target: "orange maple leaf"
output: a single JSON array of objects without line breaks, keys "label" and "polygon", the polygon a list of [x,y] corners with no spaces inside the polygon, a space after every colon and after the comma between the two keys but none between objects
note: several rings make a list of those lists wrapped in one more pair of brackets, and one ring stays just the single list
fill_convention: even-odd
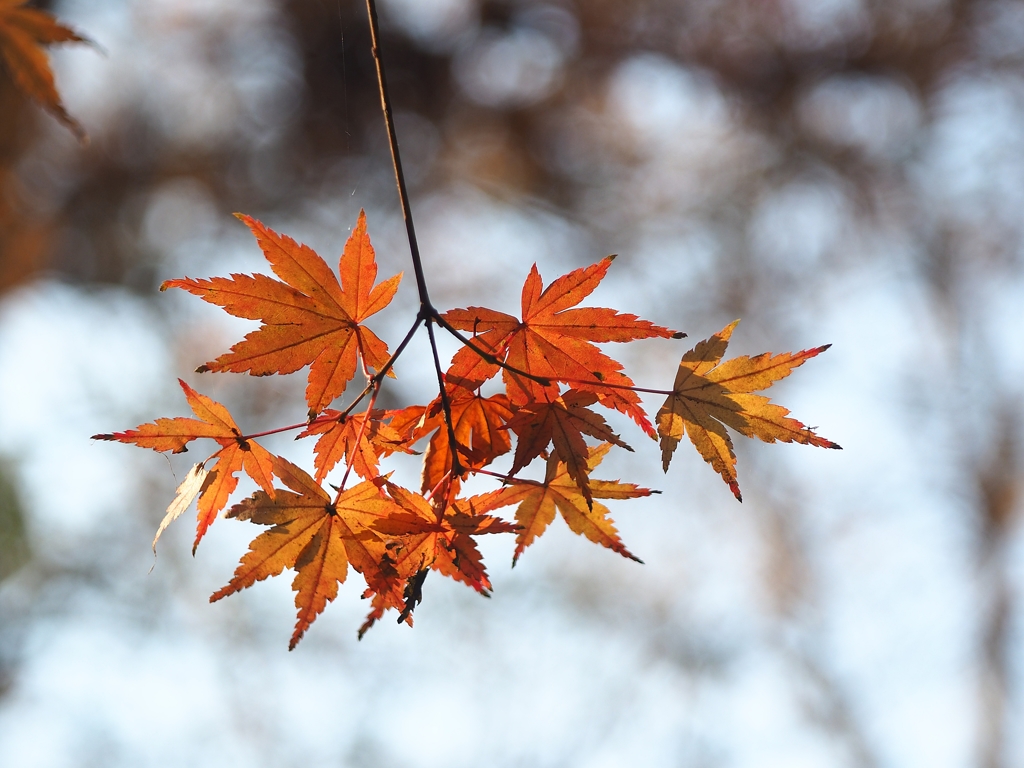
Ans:
[{"label": "orange maple leaf", "polygon": [[682,357],[671,393],[657,415],[658,430],[661,440],[663,468],[667,471],[673,453],[685,432],[701,455],[724,479],[738,500],[742,500],[737,480],[735,454],[727,426],[748,437],[756,437],[766,442],[793,442],[840,450],[840,445],[816,435],[811,428],[788,416],[788,410],[753,392],[768,388],[775,382],[788,376],[793,369],[828,349],[827,345],[796,353],[762,354],[755,357],[743,356],[720,363],[732,333],[739,321],[735,321],[707,340],[700,342]]},{"label": "orange maple leaf", "polygon": [[41,45],[65,42],[91,42],[70,28],[60,23],[48,13],[37,9],[24,7],[26,0],[0,0],[0,54],[13,80],[21,91],[42,105],[83,142],[86,138],[85,131],[79,123],[68,114],[61,101],[47,55]]},{"label": "orange maple leaf", "polygon": [[434,570],[472,587],[485,596],[490,596],[491,585],[480,553],[472,537],[481,534],[514,532],[519,527],[483,513],[478,507],[493,497],[494,493],[463,499],[454,499],[441,514],[437,505],[442,496],[436,494],[432,501],[389,482],[386,489],[399,505],[372,526],[386,538],[387,562],[400,575],[397,580],[383,581],[369,587],[362,597],[373,599],[371,612],[359,631],[359,638],[390,608],[400,608],[399,620],[412,625],[412,611],[422,598],[422,586],[429,570]]},{"label": "orange maple leaf", "polygon": [[229,583],[210,597],[211,603],[290,568],[296,571],[292,586],[296,594],[297,621],[288,649],[293,649],[316,618],[337,595],[338,585],[346,580],[349,566],[363,575],[368,584],[386,594],[381,585],[397,581],[398,577],[389,564],[384,542],[371,528],[374,522],[394,510],[395,504],[373,481],[365,481],[342,492],[335,501],[302,469],[275,455],[273,459],[274,472],[290,490],[278,489],[275,496],[259,491],[230,510],[227,516],[274,527],[253,539]]},{"label": "orange maple leaf", "polygon": [[[520,527],[516,539],[517,544],[513,558],[513,567],[522,554],[547,528],[554,519],[556,508],[572,531],[637,562],[643,562],[627,550],[622,542],[605,506],[598,502],[588,503],[576,481],[569,475],[566,465],[554,455],[548,459],[544,483],[516,479],[512,484],[481,499],[477,506],[479,512],[487,512],[500,507],[518,503],[515,518]],[[596,499],[622,499],[648,496],[657,492],[629,483],[590,479],[589,484],[592,497]],[[589,449],[587,475],[604,459],[611,445],[606,443]]]},{"label": "orange maple leaf", "polygon": [[[511,402],[516,405],[545,400],[554,401],[559,395],[558,382],[570,383],[574,388],[597,393],[602,405],[626,413],[653,438],[654,430],[641,407],[638,395],[628,389],[634,383],[622,372],[622,365],[600,351],[593,343],[630,341],[648,338],[681,338],[683,334],[608,308],[574,308],[599,285],[614,258],[608,257],[599,263],[573,271],[558,278],[542,291],[542,280],[535,264],[526,280],[522,293],[522,320],[501,312],[479,307],[450,310],[441,317],[454,328],[474,333],[474,344],[511,367],[533,378],[503,368],[503,376]],[[485,380],[496,374],[499,367],[483,359],[468,347],[463,347],[454,357],[448,375],[451,380]]]},{"label": "orange maple leaf", "polygon": [[391,547],[392,559],[400,573],[409,579],[418,572],[428,568],[461,582],[486,595],[490,593],[491,585],[473,536],[485,534],[516,532],[517,526],[493,516],[478,513],[477,509],[489,501],[493,494],[486,494],[466,499],[456,499],[441,513],[435,505],[423,497],[388,482],[387,491],[400,508],[374,523],[374,529],[387,536],[398,537],[400,541]]},{"label": "orange maple leaf", "polygon": [[588,479],[588,447],[582,435],[587,434],[602,441],[612,443],[632,452],[632,448],[618,437],[608,426],[603,417],[586,407],[599,401],[596,393],[571,390],[551,402],[534,402],[521,406],[506,426],[518,436],[514,462],[509,474],[514,475],[546,450],[549,444],[553,444],[554,454],[565,464],[568,475],[576,482],[589,505],[593,502]]},{"label": "orange maple leaf", "polygon": [[315,434],[320,436],[314,447],[314,466],[317,471],[315,476],[316,482],[322,482],[330,470],[340,461],[345,460],[361,478],[368,479],[379,475],[379,458],[397,451],[408,452],[403,435],[385,422],[389,412],[375,409],[368,417],[366,413],[345,416],[340,412],[328,408],[295,439],[304,438]]},{"label": "orange maple leaf", "polygon": [[187,443],[199,438],[211,438],[223,447],[198,466],[203,467],[207,462],[215,461],[216,465],[205,478],[199,493],[197,532],[193,547],[193,554],[204,535],[225,505],[238,484],[237,473],[242,470],[273,496],[272,455],[252,439],[245,439],[227,409],[219,403],[197,392],[179,378],[179,383],[192,410],[199,419],[183,417],[158,419],[154,422],[141,425],[135,429],[119,433],[94,435],[93,439],[118,441],[156,450],[180,453],[187,451]]},{"label": "orange maple leaf", "polygon": [[[511,439],[504,426],[512,415],[508,398],[500,393],[487,397],[459,386],[448,386],[447,391],[460,464],[464,470],[478,469],[488,465],[496,458],[511,450]],[[434,431],[424,455],[421,488],[423,493],[429,493],[450,474],[453,466],[453,452],[440,400],[436,398],[428,408],[411,439],[415,441]],[[457,493],[461,478],[451,477],[451,493]]]},{"label": "orange maple leaf", "polygon": [[319,413],[344,391],[346,384],[355,376],[360,358],[364,367],[380,371],[388,360],[388,346],[360,323],[389,304],[397,291],[401,273],[375,286],[377,266],[367,230],[365,215],[361,210],[357,224],[347,242],[339,263],[340,283],[325,261],[314,250],[270,229],[254,219],[238,214],[239,218],[251,228],[273,270],[283,282],[264,275],[232,274],[230,278],[193,279],[189,278],[165,281],[160,290],[172,287],[184,289],[238,317],[260,321],[264,324],[232,347],[230,352],[196,370],[247,372],[253,375],[286,374],[310,365],[306,399],[311,416]]}]

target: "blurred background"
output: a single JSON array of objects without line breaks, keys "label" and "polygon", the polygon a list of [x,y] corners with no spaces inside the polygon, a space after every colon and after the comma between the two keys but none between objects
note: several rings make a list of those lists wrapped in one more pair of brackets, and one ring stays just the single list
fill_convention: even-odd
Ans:
[{"label": "blurred background", "polygon": [[[430,579],[412,631],[388,618],[357,643],[356,630],[366,609],[353,578],[292,654],[285,651],[295,615],[287,576],[210,606],[256,529],[226,520],[213,527],[193,560],[188,518],[171,527],[154,562],[149,542],[178,481],[201,451],[174,458],[87,438],[187,410],[175,377],[226,403],[248,432],[303,420],[302,380],[191,374],[253,327],[189,296],[158,293],[162,279],[267,270],[256,243],[230,213],[241,210],[335,258],[364,207],[383,276],[410,269],[360,0],[71,0],[41,4],[101,44],[52,50],[63,100],[92,136],[86,148],[0,77],[0,761],[3,766],[420,766],[1006,768],[1024,765],[1024,542],[1021,534],[1024,341],[1024,2],[1013,0],[380,0],[385,57],[432,296],[440,308],[477,304],[517,312],[521,282],[535,261],[546,280],[615,252],[621,256],[592,300],[688,332],[691,338],[615,348],[639,385],[667,388],[688,345],[741,316],[731,354],[835,345],[771,393],[845,451],[760,443],[738,446],[743,505],[686,444],[662,475],[657,447],[622,419],[612,424],[638,452],[613,454],[596,474],[662,489],[663,496],[611,504],[619,530],[643,567],[571,535],[560,521],[510,569],[512,541],[485,542],[496,594],[487,602],[460,585]],[[388,407],[432,398],[425,340],[417,340],[382,395]],[[410,278],[393,305],[369,324],[394,347],[417,309]],[[284,439],[266,445],[309,465],[312,446]],[[416,483],[415,461],[396,464],[401,481]]]}]

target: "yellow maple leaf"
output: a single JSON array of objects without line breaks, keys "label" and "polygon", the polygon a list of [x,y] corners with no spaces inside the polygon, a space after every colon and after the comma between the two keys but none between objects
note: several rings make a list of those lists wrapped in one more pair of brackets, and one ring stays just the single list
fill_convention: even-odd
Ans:
[{"label": "yellow maple leaf", "polygon": [[738,500],[742,500],[737,480],[735,454],[727,426],[748,437],[756,437],[766,442],[795,442],[840,450],[840,445],[816,435],[811,428],[788,416],[788,409],[770,402],[769,397],[753,394],[788,376],[795,368],[829,348],[827,345],[795,353],[763,354],[754,357],[742,356],[720,363],[732,333],[739,321],[735,321],[710,338],[699,343],[682,357],[671,393],[657,414],[658,433],[661,439],[663,468],[666,472],[673,454],[685,432],[701,455],[723,478]]}]

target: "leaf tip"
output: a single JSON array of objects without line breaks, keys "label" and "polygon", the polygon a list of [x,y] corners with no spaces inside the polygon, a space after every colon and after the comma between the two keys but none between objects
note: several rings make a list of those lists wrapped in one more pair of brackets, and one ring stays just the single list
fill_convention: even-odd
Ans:
[{"label": "leaf tip", "polygon": [[679,339],[686,338],[687,334],[684,332],[676,332],[671,335],[672,340],[673,339]]},{"label": "leaf tip", "polygon": [[203,373],[211,371],[207,364],[203,364],[196,368],[194,372],[197,373]]}]

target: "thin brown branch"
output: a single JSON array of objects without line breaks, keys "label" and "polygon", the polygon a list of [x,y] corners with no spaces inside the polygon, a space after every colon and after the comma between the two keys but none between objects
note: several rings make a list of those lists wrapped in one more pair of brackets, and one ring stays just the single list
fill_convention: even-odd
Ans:
[{"label": "thin brown branch", "polygon": [[355,408],[364,397],[383,381],[410,342],[423,320],[419,315],[405,337],[385,364],[368,382],[366,386],[358,396],[341,413],[342,418],[347,417]]},{"label": "thin brown branch", "polygon": [[[427,328],[438,382],[440,398],[449,441],[451,448],[452,464],[450,469],[453,479],[461,476],[464,471],[458,455],[458,442],[455,435],[450,399],[448,395],[443,373],[440,364],[436,342],[434,335],[433,324],[428,323]],[[445,506],[450,501],[446,497]]]},{"label": "thin brown branch", "polygon": [[422,261],[420,256],[407,187],[401,160],[392,107],[380,46],[380,32],[375,0],[367,0],[367,9],[370,29],[372,53],[374,58],[383,114],[386,126],[403,216],[406,226],[421,308],[431,308]]},{"label": "thin brown branch", "polygon": [[450,442],[453,446],[451,471],[455,477],[464,473],[458,457],[450,403],[446,390],[432,323],[440,317],[430,301],[416,234],[394,121],[393,111],[385,72],[380,44],[380,32],[375,0],[367,0],[367,10],[371,36],[371,45],[377,73],[382,110],[386,126],[403,216],[405,222],[420,303],[420,309],[417,320],[426,322],[439,388],[439,392]]}]

